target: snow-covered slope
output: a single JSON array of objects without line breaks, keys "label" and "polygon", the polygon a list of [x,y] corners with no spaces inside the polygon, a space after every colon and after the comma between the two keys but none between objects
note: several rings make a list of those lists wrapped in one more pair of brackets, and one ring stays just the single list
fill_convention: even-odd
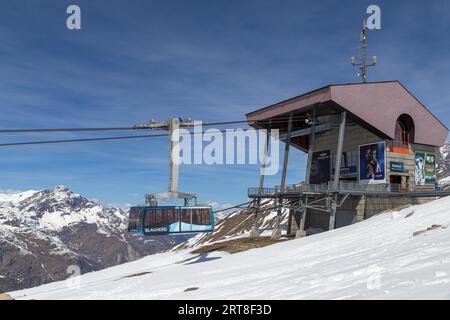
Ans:
[{"label": "snow-covered slope", "polygon": [[0,194],[0,203],[7,203],[16,204],[21,201],[33,195],[37,191],[31,190],[23,192],[1,193]]},{"label": "snow-covered slope", "polygon": [[66,269],[71,266],[77,266],[84,272],[100,269],[121,263],[134,260],[143,256],[171,248],[173,240],[168,237],[162,237],[150,239],[140,237],[129,234],[126,229],[126,213],[118,208],[107,208],[76,193],[63,186],[57,186],[56,188],[12,194],[0,194],[0,292],[8,290],[31,287],[52,281],[64,279],[71,274]]},{"label": "snow-covered slope", "polygon": [[[222,240],[239,237],[247,236],[254,225],[254,211],[251,209],[241,209],[227,215],[220,219],[216,225],[214,232],[210,233],[199,234],[191,238],[177,248],[190,248]],[[272,200],[268,200],[262,205],[259,214],[257,225],[258,230],[262,231],[262,234],[269,234],[274,227],[276,222],[277,210],[278,205],[276,201]],[[288,210],[283,209],[281,214],[280,225],[282,229],[287,229],[288,215]]]},{"label": "snow-covered slope", "polygon": [[228,299],[370,299],[395,299],[399,298],[414,299],[450,299],[450,212],[450,196],[427,204],[410,207],[397,212],[387,212],[350,226],[296,240],[286,241],[266,247],[233,254],[215,253],[199,256],[191,254],[189,249],[157,254],[129,263],[74,278],[69,282],[58,282],[31,289],[9,293],[16,299]]}]

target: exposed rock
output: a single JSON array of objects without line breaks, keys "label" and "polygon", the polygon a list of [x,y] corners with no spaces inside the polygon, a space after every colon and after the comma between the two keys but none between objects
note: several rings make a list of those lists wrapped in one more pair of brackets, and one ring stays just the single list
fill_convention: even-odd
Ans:
[{"label": "exposed rock", "polygon": [[[194,247],[205,244],[228,239],[243,235],[248,236],[250,233],[254,225],[254,213],[253,209],[243,209],[233,213],[220,220],[215,227],[214,232],[197,235],[186,242],[177,247],[177,249]],[[270,231],[275,227],[277,212],[275,201],[271,201],[261,206],[257,226],[258,232]],[[280,221],[281,229],[287,229],[288,214],[288,210],[283,210]]]},{"label": "exposed rock", "polygon": [[[173,238],[166,236],[144,238],[128,233],[126,229],[127,213],[117,208],[106,208],[95,202],[74,193],[64,186],[58,186],[54,188],[35,192],[29,192],[13,195],[0,195],[0,293],[37,286],[46,283],[65,279],[78,269],[83,273],[138,259],[143,256],[166,250],[173,246]],[[186,240],[186,236],[176,237],[176,243]]]},{"label": "exposed rock", "polygon": [[275,240],[268,237],[249,238],[240,238],[231,240],[223,241],[216,242],[212,244],[202,246],[191,252],[194,254],[198,254],[202,255],[207,254],[211,252],[218,251],[223,251],[232,254],[252,249],[265,247],[266,246],[281,242],[287,240]]},{"label": "exposed rock", "polygon": [[421,230],[413,232],[413,236],[415,236],[426,233],[426,232],[431,231],[437,229],[446,229],[446,227],[441,226],[443,225],[438,225],[434,224],[432,226],[427,228],[428,229],[422,230]]}]

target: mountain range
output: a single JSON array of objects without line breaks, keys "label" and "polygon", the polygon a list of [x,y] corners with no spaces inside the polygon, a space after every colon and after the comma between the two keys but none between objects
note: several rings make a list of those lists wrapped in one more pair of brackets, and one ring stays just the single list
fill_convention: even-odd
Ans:
[{"label": "mountain range", "polygon": [[174,245],[188,239],[184,236],[174,237],[164,236],[144,238],[127,232],[127,213],[119,208],[107,208],[74,192],[63,186],[58,186],[54,188],[37,191],[29,191],[13,194],[0,194],[0,292],[31,287],[50,282],[64,279],[76,272],[84,273],[135,260],[141,257],[170,249]]}]

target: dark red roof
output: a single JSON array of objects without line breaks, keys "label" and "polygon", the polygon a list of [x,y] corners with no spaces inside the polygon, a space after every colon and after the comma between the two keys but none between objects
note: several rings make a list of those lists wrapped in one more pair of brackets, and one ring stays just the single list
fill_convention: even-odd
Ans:
[{"label": "dark red roof", "polygon": [[401,114],[408,114],[413,119],[415,128],[415,143],[436,146],[443,146],[448,134],[448,129],[420,102],[398,81],[385,82],[330,85],[261,109],[247,114],[247,121],[265,120],[305,108],[315,104],[319,104],[332,101],[364,122],[383,133],[388,137],[394,140],[396,121]]}]

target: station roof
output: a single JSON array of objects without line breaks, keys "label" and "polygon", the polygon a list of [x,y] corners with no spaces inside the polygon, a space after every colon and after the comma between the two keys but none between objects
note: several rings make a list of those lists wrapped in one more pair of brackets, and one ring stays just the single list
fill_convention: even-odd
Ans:
[{"label": "station roof", "polygon": [[[394,139],[396,122],[400,115],[407,114],[413,119],[415,132],[414,143],[441,147],[444,144],[448,134],[448,128],[444,125],[416,98],[398,81],[380,82],[330,85],[260,109],[246,114],[247,120],[254,127],[267,127],[268,121],[278,124],[278,128],[283,129],[287,128],[287,121],[281,121],[292,112],[297,120],[311,112],[313,108],[317,105],[317,113],[325,115],[341,110],[346,110],[349,114],[351,120],[365,127],[383,139]],[[300,137],[293,143],[302,148],[308,147],[307,137]]]}]

